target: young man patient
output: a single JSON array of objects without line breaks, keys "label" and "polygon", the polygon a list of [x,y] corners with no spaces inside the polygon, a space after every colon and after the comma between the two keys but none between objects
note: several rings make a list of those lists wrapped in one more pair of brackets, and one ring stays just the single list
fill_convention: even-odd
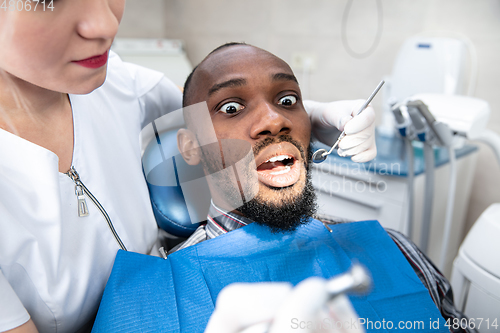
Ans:
[{"label": "young man patient", "polygon": [[405,236],[392,232],[388,233],[375,221],[356,222],[332,225],[328,228],[312,217],[316,208],[314,191],[311,182],[311,123],[303,105],[299,85],[290,67],[282,60],[267,51],[246,44],[230,43],[215,49],[193,70],[185,85],[183,105],[186,128],[178,131],[178,148],[187,164],[203,166],[213,201],[206,221],[189,239],[172,250],[166,260],[119,251],[96,321],[95,331],[118,331],[117,327],[141,329],[147,326],[163,331],[203,332],[213,309],[219,292],[232,282],[263,282],[286,281],[294,285],[311,276],[329,278],[345,271],[356,261],[365,265],[372,274],[373,288],[369,295],[351,296],[350,300],[368,331],[379,331],[383,321],[396,327],[401,322],[418,322],[420,331],[445,332],[443,313],[446,318],[462,317],[454,308],[449,283]]}]

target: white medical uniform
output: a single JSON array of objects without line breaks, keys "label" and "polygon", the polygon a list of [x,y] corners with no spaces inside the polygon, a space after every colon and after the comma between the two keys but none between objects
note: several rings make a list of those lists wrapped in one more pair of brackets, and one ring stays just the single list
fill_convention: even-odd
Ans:
[{"label": "white medical uniform", "polygon": [[[58,172],[58,157],[50,151],[6,131],[0,130],[0,331],[14,328],[26,322],[30,315],[40,332],[76,332],[94,317],[119,246],[101,213],[87,196],[89,216],[79,218],[74,183],[66,174]],[[110,217],[119,236],[129,251],[155,254],[158,231],[152,211],[147,188],[142,172],[140,134],[141,128],[163,114],[180,108],[182,97],[178,88],[162,74],[122,62],[116,54],[110,53],[106,83],[88,95],[70,95],[74,125],[74,148],[72,164],[79,174],[82,181],[104,208]]]}]

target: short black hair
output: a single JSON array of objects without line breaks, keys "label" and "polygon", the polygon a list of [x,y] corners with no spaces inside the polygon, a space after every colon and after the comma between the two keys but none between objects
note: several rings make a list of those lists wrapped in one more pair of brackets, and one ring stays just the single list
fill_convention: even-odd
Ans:
[{"label": "short black hair", "polygon": [[[198,63],[198,65],[194,67],[192,71],[187,78],[184,85],[183,94],[183,98],[182,103],[183,107],[186,107],[189,100],[190,88],[191,81],[194,74],[199,65]],[[212,54],[220,50],[228,47],[237,46],[250,45],[243,42],[229,42],[219,46],[211,51],[204,59],[202,62]]]},{"label": "short black hair", "polygon": [[207,56],[207,57],[216,52],[220,50],[221,49],[233,46],[237,46],[250,45],[244,42],[228,42],[212,50]]}]

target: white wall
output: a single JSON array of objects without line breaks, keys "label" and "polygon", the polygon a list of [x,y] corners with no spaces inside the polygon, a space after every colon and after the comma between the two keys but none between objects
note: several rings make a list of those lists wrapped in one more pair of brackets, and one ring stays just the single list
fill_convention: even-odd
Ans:
[{"label": "white wall", "polygon": [[[317,57],[317,69],[310,77],[309,98],[324,101],[343,99],[365,98],[382,77],[390,73],[399,48],[405,39],[420,32],[442,30],[463,33],[476,45],[479,64],[478,82],[475,96],[489,101],[492,111],[489,127],[500,134],[500,0],[382,0],[382,32],[379,44],[372,54],[363,59],[353,58],[343,46],[341,32],[342,20],[348,0],[132,0],[128,0],[126,10],[119,37],[161,37],[185,40],[187,53],[193,64],[199,63],[210,50],[226,42],[243,41],[267,49],[290,63],[294,52],[305,52],[313,54]],[[500,202],[500,168],[489,149],[480,145],[480,154],[467,217],[467,231],[477,218],[491,203]],[[358,53],[366,52],[375,40],[378,21],[377,0],[353,0],[347,21],[346,37],[351,48]],[[372,103],[380,110],[380,97]],[[300,81],[302,72],[297,72]]]}]

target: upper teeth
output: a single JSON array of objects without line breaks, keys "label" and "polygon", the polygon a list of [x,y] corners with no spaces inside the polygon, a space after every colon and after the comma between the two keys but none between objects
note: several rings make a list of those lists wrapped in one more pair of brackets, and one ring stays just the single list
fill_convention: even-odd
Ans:
[{"label": "upper teeth", "polygon": [[273,157],[266,161],[267,162],[265,163],[270,162],[282,161],[286,159],[290,159],[291,157],[287,155],[281,155]]}]

